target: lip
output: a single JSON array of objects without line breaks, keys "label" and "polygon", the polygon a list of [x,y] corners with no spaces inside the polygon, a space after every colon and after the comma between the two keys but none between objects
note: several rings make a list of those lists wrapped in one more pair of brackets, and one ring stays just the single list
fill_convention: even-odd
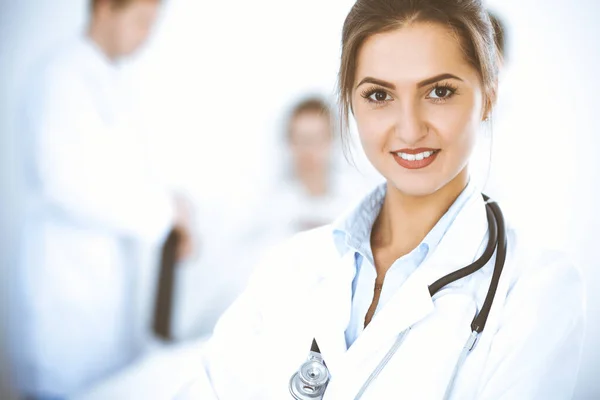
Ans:
[{"label": "lip", "polygon": [[397,153],[399,152],[409,154],[417,154],[422,153],[427,151],[431,151],[435,152],[439,151],[439,149],[429,148],[420,148],[412,149],[404,148],[406,149],[395,150],[391,152],[393,153]]},{"label": "lip", "polygon": [[[401,166],[407,169],[411,169],[411,170],[424,168],[432,164],[435,160],[440,152],[440,149],[420,148],[417,149],[402,149],[392,153],[395,161]],[[432,151],[435,153],[427,158],[420,160],[406,160],[400,157],[395,153],[399,152],[409,154],[416,154],[421,153],[426,151]]]}]

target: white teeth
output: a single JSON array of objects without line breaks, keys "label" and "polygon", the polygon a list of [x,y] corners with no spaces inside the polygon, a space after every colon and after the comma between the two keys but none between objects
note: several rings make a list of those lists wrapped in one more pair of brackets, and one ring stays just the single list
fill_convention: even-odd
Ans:
[{"label": "white teeth", "polygon": [[399,152],[397,153],[396,154],[403,159],[409,161],[422,160],[429,157],[434,154],[434,151],[426,151],[421,153],[415,154],[411,154]]}]

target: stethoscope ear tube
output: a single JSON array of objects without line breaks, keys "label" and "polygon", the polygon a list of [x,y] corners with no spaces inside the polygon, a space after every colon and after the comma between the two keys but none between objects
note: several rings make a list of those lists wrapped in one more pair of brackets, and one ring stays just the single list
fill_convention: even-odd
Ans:
[{"label": "stethoscope ear tube", "polygon": [[[496,248],[498,237],[498,227],[495,214],[489,204],[486,204],[486,212],[489,234],[488,242],[485,250],[481,257],[471,264],[455,271],[437,280],[429,286],[429,292],[432,297],[440,290],[447,285],[458,280],[470,275],[485,266],[492,256]],[[483,195],[484,199],[488,200],[487,196]]]},{"label": "stethoscope ear tube", "polygon": [[[481,310],[474,318],[471,326],[472,332],[467,341],[458,359],[449,382],[444,396],[444,400],[449,399],[453,390],[456,378],[459,370],[462,366],[467,356],[474,347],[480,334],[483,330],[487,321],[499,282],[499,281],[506,257],[507,249],[507,242],[505,222],[499,206],[493,202],[486,196],[484,195],[487,210],[492,212],[495,222],[498,237],[497,250],[494,270],[488,291]],[[492,225],[490,223],[490,238],[492,234],[491,229]]]},{"label": "stethoscope ear tube", "polygon": [[489,289],[480,312],[474,319],[471,325],[472,330],[479,333],[483,332],[492,305],[506,258],[507,252],[507,242],[505,222],[499,206],[494,202],[490,202],[488,197],[486,207],[492,210],[497,224],[498,239],[496,255],[495,265]]},{"label": "stethoscope ear tube", "polygon": [[486,213],[488,224],[488,242],[485,250],[481,257],[473,263],[441,278],[429,286],[431,296],[435,295],[442,288],[451,283],[467,276],[475,272],[487,264],[496,251],[496,257],[494,270],[488,291],[483,305],[480,311],[474,318],[471,324],[472,331],[481,333],[485,326],[493,301],[506,257],[507,247],[507,242],[505,230],[505,224],[503,216],[499,206],[483,193],[482,195],[486,203]]}]

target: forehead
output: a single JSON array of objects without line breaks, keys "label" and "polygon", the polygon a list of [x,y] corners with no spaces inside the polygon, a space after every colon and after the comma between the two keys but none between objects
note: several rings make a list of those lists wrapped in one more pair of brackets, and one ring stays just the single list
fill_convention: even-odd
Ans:
[{"label": "forehead", "polygon": [[300,127],[298,126],[307,127],[319,127],[328,126],[330,121],[328,116],[320,112],[316,111],[304,111],[294,116],[290,122],[293,127]]},{"label": "forehead", "polygon": [[295,116],[290,122],[290,131],[296,135],[303,135],[319,133],[329,132],[330,128],[330,122],[327,116],[316,111],[312,112],[306,111]]},{"label": "forehead", "polygon": [[160,4],[160,0],[134,0],[121,7],[117,7],[117,11],[122,11],[130,13],[134,12],[141,13],[150,13],[155,12],[158,8]]},{"label": "forehead", "polygon": [[395,30],[370,36],[362,45],[357,58],[356,81],[368,76],[388,81],[399,85],[413,83],[444,73],[453,73],[465,79],[477,79],[477,72],[467,61],[462,51],[458,37],[449,29],[439,24],[418,22],[407,25]]}]

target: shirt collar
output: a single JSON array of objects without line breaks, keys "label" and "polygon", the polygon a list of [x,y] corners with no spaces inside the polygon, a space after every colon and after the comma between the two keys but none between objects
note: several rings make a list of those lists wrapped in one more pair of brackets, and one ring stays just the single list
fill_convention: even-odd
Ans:
[{"label": "shirt collar", "polygon": [[[382,183],[372,191],[355,207],[332,223],[334,241],[340,255],[352,250],[370,258],[372,263],[370,240],[372,227],[382,207],[386,192],[386,183]],[[424,252],[424,258],[437,246],[462,208],[475,192],[475,184],[470,181],[448,210],[426,236],[417,248]]]}]

